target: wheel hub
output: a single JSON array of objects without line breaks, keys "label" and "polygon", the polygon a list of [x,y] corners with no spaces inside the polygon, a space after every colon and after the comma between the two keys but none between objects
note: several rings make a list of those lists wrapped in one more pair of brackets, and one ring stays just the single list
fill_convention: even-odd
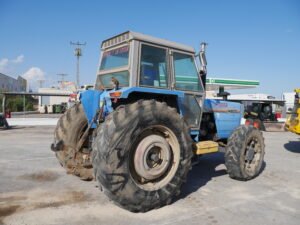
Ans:
[{"label": "wheel hub", "polygon": [[248,161],[252,161],[254,157],[255,153],[255,150],[251,147],[249,148],[248,148],[246,156],[246,160]]},{"label": "wheel hub", "polygon": [[171,158],[171,152],[170,147],[166,139],[161,136],[157,135],[149,135],[140,141],[137,147],[134,157],[134,167],[137,174],[142,178],[146,180],[153,180],[158,178],[164,175],[168,168],[170,164]]}]

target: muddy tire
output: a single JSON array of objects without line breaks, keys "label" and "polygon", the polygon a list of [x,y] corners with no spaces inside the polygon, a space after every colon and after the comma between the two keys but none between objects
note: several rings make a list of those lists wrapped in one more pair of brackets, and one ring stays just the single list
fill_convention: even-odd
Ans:
[{"label": "muddy tire", "polygon": [[54,142],[51,147],[52,149],[56,148],[55,150],[56,156],[60,164],[66,169],[67,173],[75,175],[79,177],[83,180],[93,180],[93,173],[92,166],[90,158],[90,155],[87,150],[86,153],[83,152],[85,147],[86,143],[85,143],[80,151],[76,153],[75,152],[76,145],[83,133],[87,127],[87,120],[84,113],[83,108],[81,104],[75,104],[72,108],[68,109],[60,118],[57,124],[54,135]]},{"label": "muddy tire", "polygon": [[239,180],[249,180],[257,176],[261,171],[263,166],[264,152],[265,147],[264,143],[264,139],[262,133],[258,129],[251,126],[244,126],[244,125],[237,128],[231,135],[228,140],[225,152],[225,164],[227,168],[228,173],[231,178]]},{"label": "muddy tire", "polygon": [[179,194],[181,186],[184,181],[191,166],[192,148],[192,141],[190,137],[188,128],[175,109],[169,107],[164,103],[149,100],[147,101],[140,101],[123,107],[119,107],[116,111],[107,116],[102,128],[98,129],[97,134],[93,143],[93,165],[95,177],[99,182],[105,194],[118,205],[128,210],[135,212],[144,212],[171,203],[173,197]]}]

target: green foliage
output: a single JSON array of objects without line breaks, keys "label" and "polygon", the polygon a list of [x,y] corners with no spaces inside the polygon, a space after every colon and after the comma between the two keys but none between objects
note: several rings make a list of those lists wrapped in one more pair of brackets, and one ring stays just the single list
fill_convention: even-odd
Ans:
[{"label": "green foliage", "polygon": [[[8,109],[12,112],[20,112],[24,110],[24,97],[22,96],[7,96],[6,99],[6,109]],[[36,105],[38,101],[30,96],[25,96],[25,111],[33,111],[34,109],[34,105]],[[0,109],[1,107],[0,111],[2,111],[2,97],[0,97]]]}]

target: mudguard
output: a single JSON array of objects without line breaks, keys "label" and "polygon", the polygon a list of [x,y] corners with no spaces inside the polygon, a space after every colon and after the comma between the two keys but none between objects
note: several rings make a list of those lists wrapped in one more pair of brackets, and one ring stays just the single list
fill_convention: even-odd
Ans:
[{"label": "mudguard", "polygon": [[[95,116],[100,107],[100,101],[101,97],[104,93],[104,91],[92,90],[87,90],[85,91],[80,93],[80,95],[79,99],[81,103],[83,106],[85,114],[87,118],[89,124],[93,123],[93,119]],[[95,129],[96,125],[94,122],[91,127]]]}]

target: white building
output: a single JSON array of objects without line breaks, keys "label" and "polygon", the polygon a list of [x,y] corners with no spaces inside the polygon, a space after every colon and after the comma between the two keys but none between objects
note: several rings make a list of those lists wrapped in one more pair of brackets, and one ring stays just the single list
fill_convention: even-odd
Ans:
[{"label": "white building", "polygon": [[39,96],[39,111],[42,113],[46,112],[45,111],[45,105],[47,108],[48,113],[52,113],[52,106],[54,105],[58,105],[64,103],[68,103],[69,99],[69,95],[74,92],[67,90],[63,90],[56,88],[39,88],[37,93],[52,94],[54,95],[57,94],[67,95],[65,96]]}]

